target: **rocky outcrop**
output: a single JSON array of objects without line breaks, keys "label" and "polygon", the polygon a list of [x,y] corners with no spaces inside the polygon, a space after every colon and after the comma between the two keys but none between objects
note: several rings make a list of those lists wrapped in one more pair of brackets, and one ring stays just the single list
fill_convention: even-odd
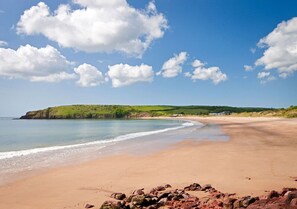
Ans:
[{"label": "rocky outcrop", "polygon": [[[234,194],[223,193],[217,190],[208,184],[201,187],[198,183],[194,183],[182,189],[171,189],[170,185],[159,186],[152,189],[146,194],[143,189],[136,190],[130,195],[126,195],[122,193],[115,193],[110,196],[116,200],[110,200],[106,201],[101,205],[100,209],[134,209],[138,208],[149,209],[156,209],[160,208],[165,209],[175,209],[173,208],[188,209],[194,208],[201,209],[241,209],[245,208],[250,209],[297,209],[297,189],[293,188],[285,188],[280,192],[272,191],[265,197],[260,198],[248,196],[238,197]],[[192,194],[187,193],[189,192],[196,192],[198,191],[203,192],[206,196],[199,198]]]},{"label": "rocky outcrop", "polygon": [[27,112],[26,115],[20,117],[20,119],[50,119],[50,108],[48,108],[44,110],[32,111]]},{"label": "rocky outcrop", "polygon": [[25,115],[20,117],[20,119],[109,119],[124,118],[128,119],[129,118],[136,118],[141,117],[143,116],[138,116],[137,114],[131,115],[130,114],[124,115],[117,114],[117,112],[113,113],[89,113],[83,112],[71,114],[61,114],[57,113],[51,108],[46,108],[48,109],[27,112]]}]

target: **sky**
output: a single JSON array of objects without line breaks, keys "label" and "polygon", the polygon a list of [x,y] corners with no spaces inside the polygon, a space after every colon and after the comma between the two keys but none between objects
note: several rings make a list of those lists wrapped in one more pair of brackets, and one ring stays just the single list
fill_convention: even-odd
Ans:
[{"label": "sky", "polygon": [[223,105],[247,107],[286,107],[297,104],[297,1],[293,0],[240,0],[189,0],[185,1],[175,0],[108,0],[67,0],[63,1],[11,0],[0,2],[0,116],[9,116],[18,117],[31,110],[42,109],[52,106],[76,104],[179,105]]}]

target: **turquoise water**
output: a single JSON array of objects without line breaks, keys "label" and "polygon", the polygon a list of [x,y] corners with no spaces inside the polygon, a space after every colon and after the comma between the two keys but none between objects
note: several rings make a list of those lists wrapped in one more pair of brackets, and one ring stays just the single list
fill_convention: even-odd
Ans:
[{"label": "turquoise water", "polygon": [[175,127],[181,126],[184,121],[160,120],[14,120],[11,118],[0,118],[0,152],[26,150],[36,148],[42,148],[54,146],[60,146],[80,144],[97,141],[110,140],[120,136],[134,133],[155,131]]},{"label": "turquoise water", "polygon": [[198,122],[175,120],[14,120],[11,118],[0,118],[0,185],[19,178],[30,172],[60,166],[96,159],[99,157],[122,154],[141,155],[158,151],[184,140],[228,140],[228,137],[222,133],[218,125],[211,124],[205,125]]}]

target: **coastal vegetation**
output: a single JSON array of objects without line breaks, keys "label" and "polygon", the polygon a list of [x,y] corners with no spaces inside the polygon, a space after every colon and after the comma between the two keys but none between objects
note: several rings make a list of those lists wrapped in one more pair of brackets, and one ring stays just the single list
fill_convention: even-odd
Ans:
[{"label": "coastal vegetation", "polygon": [[273,109],[256,112],[243,112],[235,114],[233,114],[237,116],[248,117],[280,117],[293,118],[297,117],[297,106],[290,106],[289,108]]},{"label": "coastal vegetation", "polygon": [[249,113],[251,114],[258,113],[264,111],[278,111],[271,108],[243,107],[215,106],[159,106],[155,105],[143,106],[117,105],[69,105],[67,106],[63,106],[51,107],[41,110],[31,111],[26,113],[26,115],[22,116],[21,119],[102,119],[125,118],[152,117],[163,116],[195,115],[199,115],[203,116],[208,115],[212,113],[221,113],[223,112],[228,114],[230,113],[245,114]]}]

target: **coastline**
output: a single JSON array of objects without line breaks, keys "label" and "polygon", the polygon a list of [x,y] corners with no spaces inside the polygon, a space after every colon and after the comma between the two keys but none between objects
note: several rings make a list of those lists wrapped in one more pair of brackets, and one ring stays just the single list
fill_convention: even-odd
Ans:
[{"label": "coastline", "polygon": [[297,175],[296,151],[297,141],[296,119],[272,118],[204,117],[187,117],[176,119],[197,120],[204,123],[215,123],[220,125],[224,133],[230,136],[230,140],[217,142],[208,141],[196,142],[189,140],[181,142],[165,150],[144,156],[120,155],[98,159],[82,164],[53,169],[0,187],[0,207],[45,208],[84,208],[85,202],[92,202],[98,206],[113,192],[130,192],[135,189],[140,188],[150,189],[156,185],[168,183],[176,187],[182,187],[194,182],[203,184],[210,183],[219,190],[231,193],[235,192],[240,195],[263,195],[267,191],[284,187],[297,187],[297,182],[290,178]]}]

